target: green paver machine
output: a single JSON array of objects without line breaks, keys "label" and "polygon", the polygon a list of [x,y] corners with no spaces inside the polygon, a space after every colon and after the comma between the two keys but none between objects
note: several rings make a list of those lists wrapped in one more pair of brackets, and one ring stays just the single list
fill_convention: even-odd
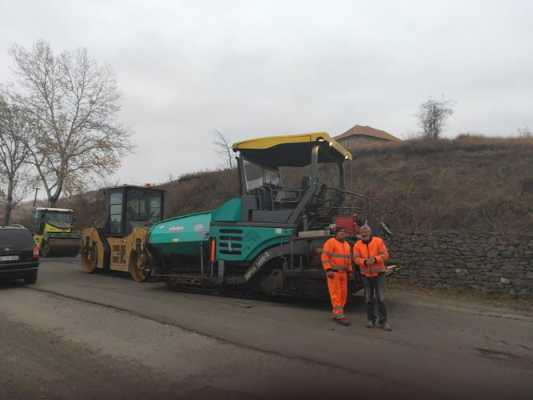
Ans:
[{"label": "green paver machine", "polygon": [[246,287],[270,294],[321,295],[327,292],[320,260],[321,246],[331,235],[331,226],[340,221],[355,233],[355,215],[366,219],[368,210],[368,201],[365,196],[345,190],[343,162],[352,158],[351,153],[324,132],[308,134],[266,137],[237,143],[232,147],[237,154],[241,192],[239,197],[230,200],[214,210],[171,218],[154,225],[149,232],[148,247],[152,261],[153,275],[165,280],[171,288],[190,287]]}]

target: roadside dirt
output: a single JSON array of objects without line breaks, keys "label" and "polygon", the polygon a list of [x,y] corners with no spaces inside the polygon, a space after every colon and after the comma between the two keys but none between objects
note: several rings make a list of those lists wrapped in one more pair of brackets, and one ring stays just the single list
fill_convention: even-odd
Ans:
[{"label": "roadside dirt", "polygon": [[414,299],[423,300],[429,304],[436,303],[465,308],[482,308],[490,310],[494,313],[499,312],[503,314],[516,314],[533,317],[533,298],[518,298],[507,295],[491,295],[478,292],[472,290],[452,288],[445,289],[433,288],[423,288],[392,279],[387,280],[387,290],[390,294],[394,294],[402,296],[406,299],[409,295]]}]

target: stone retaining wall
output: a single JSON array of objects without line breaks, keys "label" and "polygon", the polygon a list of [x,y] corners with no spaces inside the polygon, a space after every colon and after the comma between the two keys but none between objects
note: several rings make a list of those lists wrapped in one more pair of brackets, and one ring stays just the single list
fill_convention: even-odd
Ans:
[{"label": "stone retaining wall", "polygon": [[417,233],[397,233],[387,242],[392,258],[398,260],[403,269],[395,275],[395,279],[406,280],[413,284],[425,287],[435,287],[448,288],[452,287],[471,288],[487,293],[509,294],[513,296],[533,296],[533,235],[515,235],[487,233],[441,232],[419,232]]}]

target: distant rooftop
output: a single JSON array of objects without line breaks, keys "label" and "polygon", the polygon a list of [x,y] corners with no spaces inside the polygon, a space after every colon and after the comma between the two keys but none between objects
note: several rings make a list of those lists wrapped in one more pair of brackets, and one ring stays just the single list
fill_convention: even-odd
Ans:
[{"label": "distant rooftop", "polygon": [[377,129],[367,126],[355,125],[350,129],[343,133],[333,138],[338,141],[354,136],[365,136],[393,142],[401,142],[401,139],[398,138],[385,131]]}]

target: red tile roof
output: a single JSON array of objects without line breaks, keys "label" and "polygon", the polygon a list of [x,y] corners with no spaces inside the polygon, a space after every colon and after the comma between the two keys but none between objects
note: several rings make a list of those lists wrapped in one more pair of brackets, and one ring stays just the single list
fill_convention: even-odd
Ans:
[{"label": "red tile roof", "polygon": [[373,128],[369,126],[364,126],[356,125],[344,133],[334,137],[334,139],[338,141],[354,136],[365,136],[372,137],[383,140],[395,142],[399,142],[402,140],[392,135],[385,131]]}]

